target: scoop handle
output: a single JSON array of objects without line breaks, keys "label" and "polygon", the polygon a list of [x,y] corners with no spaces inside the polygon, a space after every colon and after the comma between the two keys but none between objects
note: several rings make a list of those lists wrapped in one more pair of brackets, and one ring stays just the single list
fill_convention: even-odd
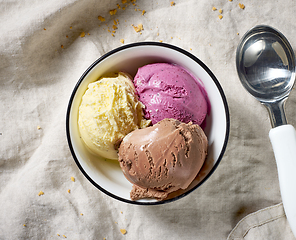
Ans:
[{"label": "scoop handle", "polygon": [[284,125],[273,128],[269,131],[269,136],[273,149],[277,165],[278,173],[280,188],[284,209],[290,226],[295,237],[296,237],[296,132],[294,126],[287,124],[289,125]]}]

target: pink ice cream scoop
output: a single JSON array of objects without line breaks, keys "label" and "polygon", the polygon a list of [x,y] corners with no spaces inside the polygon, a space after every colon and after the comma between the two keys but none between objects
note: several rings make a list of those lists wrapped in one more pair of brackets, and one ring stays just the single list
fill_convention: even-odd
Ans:
[{"label": "pink ice cream scoop", "polygon": [[145,117],[152,120],[152,125],[166,118],[173,118],[183,122],[188,123],[191,121],[195,124],[201,125],[207,114],[208,110],[206,93],[201,85],[193,76],[180,66],[174,64],[164,63],[157,63],[146,65],[138,69],[138,71],[134,79],[134,82],[140,101],[147,107],[144,109]]}]

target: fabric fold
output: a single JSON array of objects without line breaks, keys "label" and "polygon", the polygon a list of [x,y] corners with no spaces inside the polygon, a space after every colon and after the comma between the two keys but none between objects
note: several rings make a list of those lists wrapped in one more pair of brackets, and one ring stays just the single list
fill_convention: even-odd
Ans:
[{"label": "fabric fold", "polygon": [[227,240],[249,240],[253,239],[268,240],[279,240],[277,239],[286,240],[295,240],[295,239],[287,221],[282,202],[279,204],[262,209],[254,213],[248,215],[238,222],[238,223],[228,236]]}]

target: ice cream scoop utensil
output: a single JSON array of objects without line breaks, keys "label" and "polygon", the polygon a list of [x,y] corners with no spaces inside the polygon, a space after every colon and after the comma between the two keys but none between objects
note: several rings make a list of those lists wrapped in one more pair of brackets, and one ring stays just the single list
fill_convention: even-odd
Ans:
[{"label": "ice cream scoop utensil", "polygon": [[278,170],[278,174],[282,199],[287,219],[294,235],[296,236],[296,131],[292,125],[287,124],[285,113],[284,106],[289,94],[293,87],[295,79],[295,56],[293,50],[288,41],[282,34],[273,28],[263,25],[258,25],[248,31],[242,38],[237,48],[236,57],[236,61],[237,71],[241,82],[245,89],[265,106],[269,112],[272,128],[269,133],[269,137],[273,148]]}]

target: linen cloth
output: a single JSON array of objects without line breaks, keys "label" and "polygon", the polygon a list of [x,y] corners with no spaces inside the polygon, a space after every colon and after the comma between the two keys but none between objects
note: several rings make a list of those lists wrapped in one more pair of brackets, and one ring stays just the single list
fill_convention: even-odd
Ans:
[{"label": "linen cloth", "polygon": [[[179,0],[173,1],[159,0],[126,2],[119,0],[52,0],[48,1],[32,0],[1,0],[0,5],[0,177],[0,239],[189,239],[227,239],[228,235],[232,239],[294,239],[282,211],[280,228],[271,228],[259,237],[245,238],[244,224],[235,227],[240,220],[254,212],[280,203],[281,199],[275,161],[268,135],[271,127],[267,111],[242,88],[236,72],[235,55],[237,45],[242,35],[257,24],[267,24],[281,31],[296,50],[296,1],[260,0]],[[198,189],[184,198],[168,204],[155,206],[140,206],[123,203],[108,196],[98,190],[81,174],[69,151],[65,131],[66,110],[72,90],[83,72],[98,58],[107,52],[121,45],[141,41],[161,41],[178,46],[192,53],[207,65],[218,79],[225,93],[229,105],[231,126],[228,146],[222,161],[212,176]],[[296,127],[296,95],[294,89],[286,103],[288,122]],[[137,33],[133,27],[143,24],[143,30]],[[250,216],[249,220],[258,221]],[[125,229],[126,233],[122,234],[121,229]]]},{"label": "linen cloth", "polygon": [[238,240],[242,239],[246,240],[259,239],[273,240],[280,239],[295,239],[287,222],[287,221],[282,203],[260,210],[255,213],[249,215],[242,219],[232,231],[226,240]]}]

